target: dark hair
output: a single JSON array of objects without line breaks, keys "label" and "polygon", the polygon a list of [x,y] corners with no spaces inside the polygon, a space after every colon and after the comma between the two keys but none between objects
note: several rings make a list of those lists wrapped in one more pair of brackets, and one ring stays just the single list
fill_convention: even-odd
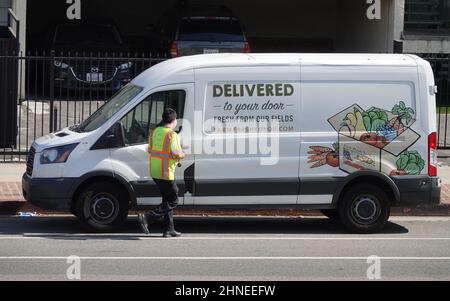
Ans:
[{"label": "dark hair", "polygon": [[174,109],[168,108],[166,109],[165,109],[162,115],[162,120],[161,124],[166,125],[171,123],[175,120],[177,119],[177,114]]}]

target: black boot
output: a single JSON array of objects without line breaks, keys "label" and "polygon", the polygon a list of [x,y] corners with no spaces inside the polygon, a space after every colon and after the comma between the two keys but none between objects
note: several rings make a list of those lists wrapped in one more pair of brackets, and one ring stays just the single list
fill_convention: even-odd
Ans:
[{"label": "black boot", "polygon": [[174,227],[173,216],[173,212],[171,211],[164,216],[164,225],[166,230],[164,230],[163,235],[163,237],[169,237],[169,236],[173,237],[177,237],[181,236],[181,233],[176,231],[175,231]]},{"label": "black boot", "polygon": [[138,214],[138,218],[140,226],[144,233],[148,235],[150,233],[148,227],[148,222],[146,216],[143,214]]},{"label": "black boot", "polygon": [[181,233],[176,231],[174,229],[172,230],[168,230],[164,231],[163,236],[164,237],[166,238],[170,236],[171,237],[177,237],[181,236]]}]

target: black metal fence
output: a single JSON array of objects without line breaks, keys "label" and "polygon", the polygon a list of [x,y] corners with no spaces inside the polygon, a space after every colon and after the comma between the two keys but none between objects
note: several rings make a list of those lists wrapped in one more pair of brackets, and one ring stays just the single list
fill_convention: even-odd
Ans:
[{"label": "black metal fence", "polygon": [[423,54],[422,57],[430,62],[433,69],[436,84],[438,88],[438,92],[436,96],[437,111],[438,147],[441,149],[450,149],[450,133],[449,129],[450,125],[450,55],[446,54]]},{"label": "black metal fence", "polygon": [[[0,62],[0,148],[6,145],[15,145],[16,141],[17,131],[16,127],[17,123],[17,101],[16,101],[18,85],[18,65],[11,61],[7,61],[3,62]],[[0,56],[9,52],[18,51],[19,44],[16,38],[11,36],[9,29],[6,36],[0,39]]]},{"label": "black metal fence", "polygon": [[[118,90],[141,72],[168,58],[150,54],[119,54],[67,53],[63,54],[29,53],[27,55],[11,53],[9,54],[0,54],[0,75],[1,79],[0,92],[0,118],[3,123],[0,132],[0,162],[24,162],[28,151],[33,141],[37,138],[66,127],[80,122],[89,116]],[[450,56],[422,56],[432,64],[438,89],[437,106],[438,146],[442,149],[450,149],[450,133],[448,129],[450,125]]]},{"label": "black metal fence", "polygon": [[[123,86],[139,74],[150,67],[166,59],[153,54],[135,54],[65,53],[59,54],[53,53],[30,53],[26,55],[13,53],[0,55],[0,68],[2,81],[9,83],[1,88],[3,92],[14,97],[1,98],[0,102],[8,102],[7,107],[14,107],[17,111],[9,110],[0,112],[0,119],[5,120],[13,114],[16,119],[9,118],[7,127],[2,127],[0,135],[0,162],[24,162],[33,141],[37,138],[71,125],[79,123],[90,115]],[[14,67],[17,72],[11,73]],[[4,79],[15,79],[8,81]]]}]

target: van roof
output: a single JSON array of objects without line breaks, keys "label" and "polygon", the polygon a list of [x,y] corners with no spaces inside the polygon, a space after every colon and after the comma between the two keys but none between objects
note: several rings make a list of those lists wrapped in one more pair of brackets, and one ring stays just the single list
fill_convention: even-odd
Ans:
[{"label": "van roof", "polygon": [[338,54],[332,53],[328,54],[306,53],[252,53],[248,54],[238,53],[223,53],[221,54],[213,54],[186,56],[168,60],[156,65],[144,72],[132,81],[137,84],[145,87],[149,83],[163,82],[165,78],[175,73],[195,69],[221,67],[244,66],[297,65],[301,62],[305,65],[330,66],[334,65],[345,66],[416,66],[422,59],[414,55],[404,54]]}]

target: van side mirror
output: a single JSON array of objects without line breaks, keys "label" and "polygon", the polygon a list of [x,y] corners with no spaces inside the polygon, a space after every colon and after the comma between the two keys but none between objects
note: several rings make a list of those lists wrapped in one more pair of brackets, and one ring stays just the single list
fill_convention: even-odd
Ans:
[{"label": "van side mirror", "polygon": [[124,133],[124,128],[121,122],[117,122],[107,131],[102,135],[99,139],[91,148],[91,150],[94,150],[105,149],[123,147],[125,146]]},{"label": "van side mirror", "polygon": [[122,123],[120,122],[116,122],[110,130],[111,132],[109,136],[110,142],[111,143],[110,148],[123,147],[125,146],[125,141],[124,128]]}]

